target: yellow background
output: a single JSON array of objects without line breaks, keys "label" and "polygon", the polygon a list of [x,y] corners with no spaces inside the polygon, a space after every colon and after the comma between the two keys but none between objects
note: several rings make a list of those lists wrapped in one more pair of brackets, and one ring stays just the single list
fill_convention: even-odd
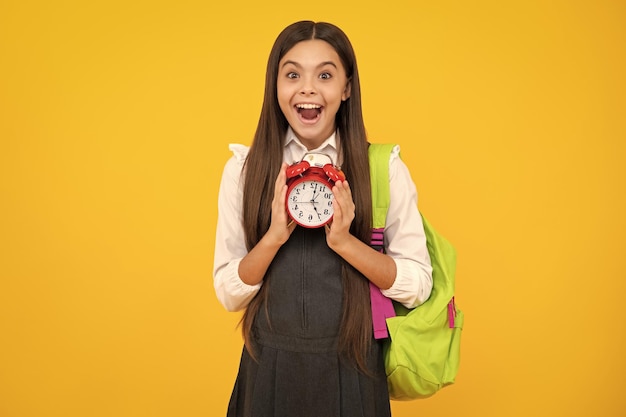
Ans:
[{"label": "yellow background", "polygon": [[225,312],[214,296],[211,277],[218,182],[230,142],[250,143],[262,103],[265,63],[272,43],[283,26],[300,19],[326,20],[341,26],[352,40],[359,60],[366,125],[372,142],[399,142],[420,194],[420,209],[458,248],[457,303],[467,313],[458,381],[429,400],[393,404],[394,416],[621,416],[626,414],[625,272],[624,251],[625,222],[626,4],[622,1],[465,1],[347,2],[53,1],[3,0],[0,4],[0,417],[147,416],[224,416],[242,347],[236,324],[240,315]]}]

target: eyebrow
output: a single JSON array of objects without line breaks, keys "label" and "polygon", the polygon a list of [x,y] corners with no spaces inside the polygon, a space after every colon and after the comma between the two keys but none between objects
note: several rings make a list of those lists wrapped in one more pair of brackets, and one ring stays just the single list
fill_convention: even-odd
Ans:
[{"label": "eyebrow", "polygon": [[[330,65],[336,68],[337,70],[337,65],[332,61],[324,61],[317,66],[318,69],[327,65]],[[297,67],[298,68],[302,68],[302,66],[298,63],[294,61],[288,60],[289,61],[285,61],[281,67],[281,68],[287,66],[285,65],[291,64]]]}]

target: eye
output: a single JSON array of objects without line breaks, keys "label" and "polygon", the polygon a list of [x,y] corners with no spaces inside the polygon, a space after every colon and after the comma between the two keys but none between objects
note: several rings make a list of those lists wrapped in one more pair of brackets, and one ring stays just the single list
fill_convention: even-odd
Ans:
[{"label": "eye", "polygon": [[318,76],[322,79],[326,79],[324,80],[332,78],[332,76],[329,72],[325,72],[319,75],[321,76]]},{"label": "eye", "polygon": [[287,78],[291,79],[295,79],[299,77],[299,75],[297,73],[293,72],[288,72],[286,75]]}]

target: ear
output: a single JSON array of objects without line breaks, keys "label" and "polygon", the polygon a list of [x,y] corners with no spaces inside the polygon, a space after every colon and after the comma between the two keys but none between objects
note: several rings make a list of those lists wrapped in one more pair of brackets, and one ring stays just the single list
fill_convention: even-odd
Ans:
[{"label": "ear", "polygon": [[351,80],[350,78],[347,82],[346,86],[342,95],[342,101],[346,101],[350,96],[351,92]]}]

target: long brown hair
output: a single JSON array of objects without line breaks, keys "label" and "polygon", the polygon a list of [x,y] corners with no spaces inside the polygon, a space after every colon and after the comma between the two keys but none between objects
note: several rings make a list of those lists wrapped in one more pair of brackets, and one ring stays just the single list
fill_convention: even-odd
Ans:
[{"label": "long brown hair", "polygon": [[[355,218],[351,226],[351,233],[368,244],[371,236],[372,215],[371,194],[369,178],[368,146],[362,113],[359,76],[354,51],[348,38],[341,29],[329,23],[306,21],[291,24],[281,32],[271,50],[267,66],[264,99],[259,122],[245,165],[245,178],[243,196],[243,222],[248,250],[253,248],[268,230],[270,223],[274,183],[282,163],[284,141],[288,123],[279,106],[277,96],[277,80],[280,60],[298,42],[315,39],[326,41],[335,49],[341,61],[350,84],[350,97],[341,104],[336,116],[336,125],[340,140],[341,153],[343,157],[342,168],[350,185],[355,205]],[[339,350],[344,357],[350,358],[359,369],[366,371],[366,356],[372,340],[372,328],[368,280],[344,260],[342,270],[343,292],[343,310],[339,340]],[[254,355],[251,333],[254,319],[267,295],[266,284],[248,306],[242,318],[242,329],[247,349]]]}]

